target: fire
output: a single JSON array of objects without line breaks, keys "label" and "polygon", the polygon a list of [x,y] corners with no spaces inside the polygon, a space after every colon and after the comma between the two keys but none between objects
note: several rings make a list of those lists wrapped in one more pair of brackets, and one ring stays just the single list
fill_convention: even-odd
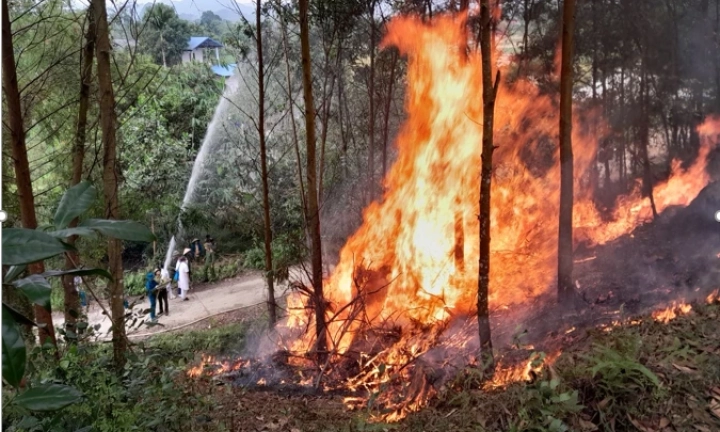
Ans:
[{"label": "fire", "polygon": [[653,312],[652,315],[655,320],[660,322],[667,323],[674,319],[679,315],[685,315],[691,312],[692,308],[690,304],[685,303],[677,304],[673,303],[672,306],[665,309]]},{"label": "fire", "polygon": [[708,304],[712,304],[720,302],[720,289],[717,289],[712,292],[706,297],[706,303]]},{"label": "fire", "polygon": [[212,356],[203,355],[201,361],[195,366],[187,370],[186,375],[192,378],[196,378],[207,375],[214,375],[226,373],[239,369],[248,363],[240,359],[239,359],[233,363],[226,361],[221,361]]},{"label": "fire", "polygon": [[[433,325],[459,315],[472,314],[475,308],[478,267],[478,215],[482,111],[481,59],[478,52],[471,52],[465,60],[457,47],[465,39],[464,16],[441,16],[429,24],[413,17],[399,17],[390,22],[383,46],[395,46],[409,59],[407,77],[406,121],[397,139],[398,157],[384,181],[386,193],[364,211],[364,223],[343,247],[337,267],[325,282],[324,291],[329,304],[329,347],[339,353],[347,352],[365,327]],[[492,198],[491,306],[498,307],[521,303],[547,291],[555,277],[557,254],[557,227],[560,179],[557,147],[558,111],[555,102],[527,80],[501,84],[496,105],[494,171]],[[603,221],[591,198],[590,176],[603,124],[597,112],[575,112],[573,135],[576,192],[574,218],[577,239],[600,245],[627,233],[652,216],[649,201],[641,196],[640,189],[618,201],[612,222]],[[696,161],[686,169],[674,161],[671,178],[655,187],[654,196],[659,213],[671,205],[687,205],[710,180],[704,168],[715,141],[706,138],[720,132],[720,119],[711,119],[698,129],[704,140]],[[304,307],[295,307],[287,324],[300,323],[309,330],[290,347],[305,353],[313,344],[314,332],[312,318]],[[307,299],[297,295],[289,301],[305,305]]]}]

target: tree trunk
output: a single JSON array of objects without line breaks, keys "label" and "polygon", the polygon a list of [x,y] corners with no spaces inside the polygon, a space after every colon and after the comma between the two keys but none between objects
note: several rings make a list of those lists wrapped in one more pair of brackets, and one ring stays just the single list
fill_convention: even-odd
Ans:
[{"label": "tree trunk", "polygon": [[259,117],[258,124],[258,128],[260,147],[261,168],[263,195],[264,237],[265,259],[265,266],[268,295],[268,299],[267,303],[270,325],[271,329],[277,320],[276,315],[277,308],[274,291],[274,276],[272,260],[272,228],[270,214],[270,207],[268,177],[266,141],[265,136],[265,114],[264,109],[265,105],[264,68],[262,43],[261,10],[261,0],[256,0],[256,34],[258,65],[258,113]]},{"label": "tree trunk", "polygon": [[166,58],[165,51],[165,43],[164,38],[162,30],[160,33],[161,43],[161,50],[163,65],[164,68],[167,68]]},{"label": "tree trunk", "polygon": [[315,348],[320,362],[324,361],[327,355],[327,336],[325,316],[326,306],[323,291],[322,268],[322,257],[319,214],[317,195],[316,157],[315,107],[313,98],[308,16],[309,0],[299,0],[301,52],[303,75],[303,85],[307,148],[307,218],[309,222],[312,248],[311,254],[312,272],[312,282],[314,293],[314,301],[316,324],[316,333],[317,339]]},{"label": "tree trunk", "polygon": [[374,177],[375,171],[375,114],[375,60],[376,28],[374,15],[376,0],[369,0],[370,39],[369,54],[369,69],[369,84],[368,88],[369,96],[369,120],[368,160],[369,194],[367,203],[371,202],[376,196],[375,192],[376,190]]},{"label": "tree trunk", "polygon": [[[20,211],[20,217],[23,227],[29,229],[37,228],[34,199],[26,143],[26,132],[22,113],[21,98],[18,84],[9,11],[8,0],[3,0],[2,7],[2,77],[4,94],[7,105],[6,116],[7,127],[9,131]],[[57,347],[56,339],[50,310],[38,305],[34,305],[35,319],[40,326],[39,331],[39,339],[41,346],[47,342]],[[44,273],[44,263],[40,261],[29,265],[28,270],[30,274]]]},{"label": "tree trunk", "polygon": [[393,89],[397,64],[399,57],[397,51],[393,51],[393,56],[390,77],[388,85],[387,97],[385,105],[385,114],[383,129],[382,170],[383,179],[387,171],[387,156],[389,132],[389,124],[390,110],[393,97]]},{"label": "tree trunk", "polygon": [[494,372],[494,362],[489,315],[490,251],[491,230],[490,223],[491,201],[492,161],[494,146],[493,141],[494,111],[495,101],[500,78],[499,70],[493,86],[492,78],[492,20],[489,0],[481,0],[481,18],[482,34],[480,44],[482,60],[483,100],[482,164],[481,171],[479,213],[480,232],[479,237],[479,271],[477,305],[478,309],[479,338],[483,370],[491,376]]},{"label": "tree trunk", "polygon": [[[332,100],[336,78],[336,72],[339,68],[339,65],[342,53],[342,39],[337,44],[337,56],[335,68],[331,73],[329,89],[326,83],[323,84],[322,122],[321,135],[321,150],[319,166],[318,181],[318,197],[320,203],[323,199],[323,181],[325,169],[326,148]],[[325,65],[326,74],[329,67],[329,49],[325,53],[326,60]],[[330,42],[332,47],[333,41]]]},{"label": "tree trunk", "polygon": [[[120,175],[117,157],[116,138],[116,127],[117,121],[115,109],[115,101],[111,71],[111,48],[106,8],[104,0],[92,0],[91,6],[94,10],[97,36],[96,49],[100,119],[102,133],[103,153],[103,189],[105,201],[105,218],[112,220],[119,220],[118,180]],[[127,340],[125,331],[124,316],[124,299],[122,257],[122,244],[120,240],[111,238],[108,241],[108,260],[109,270],[113,280],[109,282],[109,290],[112,320],[112,336],[114,365],[118,372],[122,370],[126,361]]]},{"label": "tree trunk", "polygon": [[[286,76],[290,116],[292,129],[292,136],[296,158],[298,173],[298,179],[300,191],[300,197],[302,208],[306,210],[305,194],[305,190],[302,173],[302,160],[300,152],[296,121],[294,115],[294,100],[292,87],[291,74],[289,59],[289,50],[287,38],[287,23],[283,17],[281,22],[282,28],[282,35],[284,55],[286,70]],[[307,231],[308,223],[306,218],[307,214],[303,210],[303,217],[307,236]]]},{"label": "tree trunk", "polygon": [[[82,180],[85,144],[91,80],[95,46],[95,23],[91,7],[87,9],[87,22],[86,41],[83,51],[78,116],[73,154],[73,174],[70,187],[76,185]],[[80,312],[79,294],[75,288],[72,275],[66,275],[62,277],[64,293],[64,314],[66,330],[76,332],[76,322]],[[65,268],[69,270],[74,269],[79,262],[79,254],[74,251],[67,251],[65,258]],[[74,245],[78,236],[71,236],[68,240],[69,244]],[[78,217],[70,222],[69,227],[76,227],[78,223]]]},{"label": "tree trunk", "polygon": [[654,220],[658,215],[654,199],[651,169],[648,147],[649,145],[649,136],[648,89],[645,53],[644,52],[647,48],[643,45],[643,52],[641,76],[640,91],[641,116],[640,127],[640,140],[641,154],[643,166],[643,193],[649,198]]},{"label": "tree trunk", "polygon": [[559,301],[566,304],[573,301],[575,293],[572,280],[573,264],[573,244],[572,225],[573,203],[573,178],[572,127],[573,42],[574,42],[575,0],[565,0],[563,4],[562,47],[562,56],[560,86],[560,155],[561,173],[558,246],[558,297]]}]

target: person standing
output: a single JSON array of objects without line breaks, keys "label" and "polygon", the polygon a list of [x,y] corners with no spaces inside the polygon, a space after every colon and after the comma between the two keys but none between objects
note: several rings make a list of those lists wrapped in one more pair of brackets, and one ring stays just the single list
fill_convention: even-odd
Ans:
[{"label": "person standing", "polygon": [[216,277],[214,268],[215,254],[215,244],[214,240],[210,235],[206,235],[204,246],[205,252],[205,262],[203,271],[205,283],[206,282],[210,281],[211,275],[212,273],[212,280]]},{"label": "person standing", "polygon": [[190,244],[190,254],[189,256],[191,260],[199,262],[204,257],[205,253],[203,246],[197,238],[194,238]]},{"label": "person standing", "polygon": [[159,273],[160,277],[160,283],[157,289],[157,297],[159,305],[159,315],[166,314],[164,315],[169,316],[168,290],[170,289],[170,281],[169,274],[166,269],[163,268]]},{"label": "person standing", "polygon": [[188,299],[187,294],[190,288],[190,274],[187,259],[185,256],[181,256],[178,261],[178,284],[180,291],[180,299],[184,301],[190,300]]},{"label": "person standing", "polygon": [[85,291],[82,288],[82,278],[79,276],[75,276],[73,279],[75,291],[77,292],[80,300],[81,306],[84,307],[88,306],[86,295]]},{"label": "person standing", "polygon": [[147,273],[146,278],[146,285],[145,283],[146,293],[150,303],[150,314],[151,322],[156,322],[156,299],[157,293],[156,288],[158,285],[156,278],[156,273],[160,273],[159,272],[158,268]]}]

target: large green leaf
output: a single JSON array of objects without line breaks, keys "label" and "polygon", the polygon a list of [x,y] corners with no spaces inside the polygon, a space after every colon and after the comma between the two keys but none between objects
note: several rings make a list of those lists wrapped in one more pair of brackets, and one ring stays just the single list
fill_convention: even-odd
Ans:
[{"label": "large green leaf", "polygon": [[69,237],[75,235],[86,237],[94,236],[96,233],[92,229],[83,227],[77,227],[73,228],[69,228],[53,231],[47,233],[57,238],[65,239]]},{"label": "large green leaf", "polygon": [[16,310],[5,302],[2,301],[3,313],[8,312],[14,318],[15,322],[21,325],[28,325],[38,327],[38,324],[31,320],[21,313]]},{"label": "large green leaf", "polygon": [[44,384],[32,388],[22,393],[14,399],[15,403],[31,411],[53,411],[61,409],[80,400],[83,394],[73,387],[59,384]]},{"label": "large green leaf", "polygon": [[13,281],[22,274],[25,270],[27,266],[25,265],[17,265],[19,266],[14,266],[10,267],[7,273],[3,279],[4,284],[5,283],[10,283]]},{"label": "large green leaf", "polygon": [[3,303],[2,310],[2,376],[11,386],[18,387],[24,375],[26,363],[26,348],[19,328],[8,308]]},{"label": "large green leaf", "polygon": [[65,270],[61,271],[57,270],[47,271],[41,274],[42,276],[49,277],[53,277],[65,275],[84,276],[88,276],[97,275],[109,280],[113,280],[111,274],[105,270],[97,268],[90,268],[88,269],[83,269]]},{"label": "large green leaf", "polygon": [[67,227],[73,219],[79,216],[88,210],[96,198],[96,190],[88,180],[84,180],[66,191],[61,200],[54,217],[54,224],[57,229],[63,229]]},{"label": "large green leaf", "polygon": [[49,258],[60,254],[69,249],[69,246],[63,243],[58,239],[40,231],[16,228],[2,229],[2,265],[18,265],[31,263]]},{"label": "large green leaf", "polygon": [[13,283],[30,301],[43,307],[49,310],[50,308],[50,301],[51,287],[48,281],[42,275],[34,274],[28,277],[18,280]]},{"label": "large green leaf", "polygon": [[96,219],[90,219],[82,222],[78,226],[91,228],[106,236],[119,239],[131,241],[138,241],[151,242],[155,240],[154,234],[146,227],[138,222],[130,221],[123,221]]}]

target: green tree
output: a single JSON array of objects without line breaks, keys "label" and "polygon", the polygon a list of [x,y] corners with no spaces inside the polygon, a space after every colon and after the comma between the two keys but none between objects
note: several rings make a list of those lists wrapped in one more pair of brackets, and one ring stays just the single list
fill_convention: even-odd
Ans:
[{"label": "green tree", "polygon": [[176,64],[180,62],[182,51],[187,47],[187,43],[191,34],[191,28],[188,22],[179,18],[176,13],[173,7],[162,3],[156,3],[145,14],[143,18],[146,25],[142,31],[139,40],[140,46],[143,52],[150,54],[166,68],[169,64]]}]

